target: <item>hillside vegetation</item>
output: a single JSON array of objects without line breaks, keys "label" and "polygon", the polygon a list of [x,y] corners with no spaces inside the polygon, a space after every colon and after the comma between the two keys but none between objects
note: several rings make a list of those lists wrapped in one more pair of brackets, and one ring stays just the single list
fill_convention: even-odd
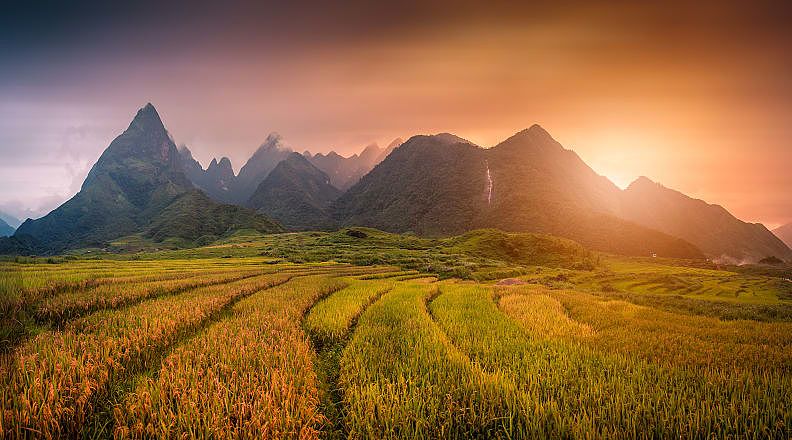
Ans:
[{"label": "hillside vegetation", "polygon": [[414,136],[398,148],[337,200],[332,207],[336,220],[342,225],[363,225],[396,233],[410,232],[425,236],[448,236],[479,228],[495,228],[512,232],[530,232],[555,235],[574,240],[592,249],[635,256],[656,255],[679,258],[703,258],[704,254],[689,242],[617,217],[620,190],[603,177],[596,174],[574,152],[565,149],[539,126],[533,126],[492,148],[484,149],[453,135]]},{"label": "hillside vegetation", "polygon": [[[233,236],[210,246],[186,250],[83,257],[22,258],[0,263],[0,298],[3,362],[0,383],[0,437],[25,439],[32,432],[44,438],[472,438],[787,438],[792,430],[792,314],[787,314],[792,298],[783,278],[682,265],[682,261],[596,256],[573,242],[552,237],[484,230],[446,239],[427,239],[357,228],[336,232]],[[426,270],[443,265],[474,279],[501,269],[523,274],[503,284],[501,273],[490,282],[435,278]],[[419,272],[400,265],[352,265],[330,260],[387,259],[421,267]]]},{"label": "hillside vegetation", "polygon": [[135,258],[166,258],[244,256],[267,256],[297,263],[331,261],[362,265],[386,264],[438,275],[443,278],[454,277],[484,280],[514,276],[535,271],[539,265],[585,270],[590,270],[597,266],[597,256],[576,243],[556,237],[535,234],[509,233],[493,230],[473,231],[462,236],[438,239],[423,238],[411,235],[389,233],[369,228],[347,228],[334,232],[309,232],[261,235],[252,231],[242,231],[206,247],[139,254]]}]

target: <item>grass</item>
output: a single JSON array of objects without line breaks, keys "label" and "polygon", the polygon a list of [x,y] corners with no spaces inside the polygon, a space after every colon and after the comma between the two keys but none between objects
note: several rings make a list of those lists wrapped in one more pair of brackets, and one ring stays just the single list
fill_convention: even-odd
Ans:
[{"label": "grass", "polygon": [[426,308],[426,301],[437,292],[437,286],[406,283],[399,285],[374,304],[361,316],[356,330],[341,359],[339,384],[343,390],[343,403],[345,410],[345,429],[350,438],[409,438],[489,436],[504,434],[511,422],[503,407],[508,404],[502,399],[496,384],[469,362],[465,356],[453,348],[441,330],[432,320]]},{"label": "grass", "polygon": [[[139,259],[169,259],[235,257],[267,257],[297,263],[333,261],[357,265],[390,265],[404,269],[437,274],[442,278],[457,277],[484,280],[497,278],[500,273],[507,272],[514,276],[527,272],[529,266],[540,265],[588,270],[596,266],[596,256],[573,242],[554,237],[532,234],[506,233],[494,230],[480,230],[452,238],[430,239],[402,234],[392,234],[369,228],[349,228],[334,232],[308,232],[277,234],[263,234],[244,230],[205,247],[134,254]],[[122,255],[106,255],[117,258],[128,258]]]},{"label": "grass", "polygon": [[628,259],[621,257],[606,257],[601,260],[601,266],[593,271],[579,271],[560,268],[538,268],[532,273],[519,276],[525,282],[542,284],[554,289],[569,289],[591,293],[606,298],[620,300],[673,312],[706,316],[729,320],[792,321],[792,283],[783,278],[761,275],[751,272],[723,270],[675,265],[668,261],[653,262],[640,259]]},{"label": "grass", "polygon": [[324,299],[312,308],[306,318],[304,324],[309,333],[321,344],[326,344],[337,342],[346,337],[353,322],[368,305],[393,287],[394,283],[386,281],[363,281],[353,280],[349,286]]},{"label": "grass", "polygon": [[[724,321],[714,318],[675,313],[574,291],[556,291],[534,286],[497,287],[495,295],[503,295],[499,305],[508,314],[530,328],[532,333],[551,335],[585,343],[604,353],[625,353],[668,368],[681,367],[732,372],[768,373],[773,372],[792,373],[792,323],[774,322],[770,323],[747,320]],[[575,329],[571,332],[554,334],[560,329]],[[565,326],[558,326],[557,322],[564,322]]]},{"label": "grass", "polygon": [[284,275],[266,275],[217,286],[206,287],[188,292],[175,297],[149,301],[128,309],[100,312],[72,323],[62,331],[42,333],[21,347],[16,353],[7,371],[2,390],[3,418],[3,431],[16,437],[28,431],[45,436],[65,436],[77,434],[93,409],[94,398],[118,375],[129,369],[146,367],[148,359],[235,299],[283,281]]},{"label": "grass", "polygon": [[[213,273],[204,275],[184,274],[179,277],[135,283],[122,283],[104,284],[98,287],[70,292],[43,300],[35,308],[36,318],[41,321],[61,323],[100,309],[114,308],[162,295],[173,294],[200,287],[231,282],[236,280],[263,274],[262,270],[240,270],[217,274]],[[275,272],[274,267],[270,273]]]},{"label": "grass", "polygon": [[[73,318],[101,308],[112,307],[169,292],[176,292],[198,286],[231,280],[242,272],[262,271],[263,258],[150,261],[145,262],[131,261],[57,259],[58,263],[48,263],[44,260],[27,258],[13,263],[0,263],[0,343],[0,352],[7,352],[24,339]],[[277,269],[269,267],[270,271]]]},{"label": "grass", "polygon": [[[592,323],[574,320],[562,303],[556,304],[544,297],[524,299],[525,287],[501,288],[500,310],[489,287],[463,285],[446,287],[431,306],[432,312],[455,345],[488,372],[515,386],[514,401],[527,402],[529,418],[519,419],[513,428],[519,436],[546,437],[616,437],[623,438],[680,437],[684,438],[761,436],[784,437],[792,420],[789,404],[791,381],[783,345],[777,347],[776,369],[748,368],[753,353],[737,353],[745,369],[735,369],[732,361],[713,366],[701,360],[727,350],[720,344],[721,328],[699,337],[719,339],[698,357],[679,359],[676,355],[689,354],[684,342],[674,343],[681,333],[665,332],[658,324],[655,335],[635,331],[641,327],[632,305],[616,306],[623,322],[611,320],[598,309],[589,310],[589,316],[601,319]],[[658,315],[655,323],[664,322],[669,317]],[[690,322],[703,318],[687,317],[689,326],[695,326]],[[698,329],[707,328],[707,322],[698,322]],[[730,347],[739,350],[739,344],[733,343]]]},{"label": "grass", "polygon": [[[590,253],[566,241],[486,230],[451,238],[427,239],[356,228],[332,233],[238,234],[201,248],[114,254],[96,250],[62,257],[13,259],[0,262],[0,330],[4,339],[0,362],[0,438],[419,438],[788,438],[792,432],[792,292],[785,268],[733,268],[701,262],[617,257]],[[507,285],[494,281],[514,277]]]},{"label": "grass", "polygon": [[324,419],[317,409],[319,399],[317,379],[313,370],[311,348],[299,325],[299,317],[316,299],[344,286],[340,281],[317,277],[309,277],[294,280],[270,290],[260,292],[234,305],[230,317],[210,326],[204,334],[189,341],[164,359],[156,377],[143,379],[115,410],[115,435],[122,438],[175,438],[186,432],[190,437],[213,438],[302,438],[315,437]]}]

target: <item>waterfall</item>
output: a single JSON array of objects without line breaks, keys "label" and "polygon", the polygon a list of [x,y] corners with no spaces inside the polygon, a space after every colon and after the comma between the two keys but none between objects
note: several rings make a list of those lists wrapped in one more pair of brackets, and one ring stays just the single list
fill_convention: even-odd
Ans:
[{"label": "waterfall", "polygon": [[493,183],[490,170],[488,165],[488,161],[486,159],[485,162],[486,167],[487,189],[487,197],[488,205],[491,205],[492,191],[493,187]]}]

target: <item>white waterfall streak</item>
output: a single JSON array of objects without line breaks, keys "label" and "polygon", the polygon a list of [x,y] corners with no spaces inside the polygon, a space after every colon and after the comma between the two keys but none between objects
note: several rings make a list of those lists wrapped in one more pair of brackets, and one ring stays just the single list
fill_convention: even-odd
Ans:
[{"label": "white waterfall streak", "polygon": [[492,196],[493,182],[491,177],[491,173],[488,165],[488,161],[485,160],[486,168],[487,187],[487,191],[488,195],[487,194],[488,205],[490,205]]}]

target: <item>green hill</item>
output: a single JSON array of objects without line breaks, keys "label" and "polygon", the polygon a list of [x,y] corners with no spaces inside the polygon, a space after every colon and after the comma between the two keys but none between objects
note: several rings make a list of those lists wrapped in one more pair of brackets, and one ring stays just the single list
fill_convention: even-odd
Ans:
[{"label": "green hill", "polygon": [[156,241],[162,241],[173,237],[193,241],[210,242],[235,230],[242,229],[251,229],[263,233],[282,232],[283,228],[272,220],[249,209],[233,205],[218,204],[202,192],[198,190],[193,190],[179,196],[167,207],[160,212],[152,221],[144,235]]}]

